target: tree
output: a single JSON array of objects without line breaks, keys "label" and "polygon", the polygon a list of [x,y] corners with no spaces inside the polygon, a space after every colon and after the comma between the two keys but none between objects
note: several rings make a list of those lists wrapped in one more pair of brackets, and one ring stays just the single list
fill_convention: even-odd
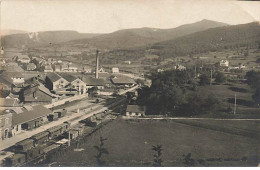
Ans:
[{"label": "tree", "polygon": [[201,82],[199,82],[201,86],[203,86],[209,84],[210,84],[210,79],[208,75],[204,74],[203,74],[199,77],[200,81]]},{"label": "tree", "polygon": [[195,165],[195,160],[191,158],[191,153],[186,154],[188,155],[183,155],[184,159],[184,164],[189,167],[191,167]]},{"label": "tree", "polygon": [[254,100],[258,105],[259,107],[260,103],[260,88],[257,88],[253,96],[252,97]]},{"label": "tree", "polygon": [[220,103],[216,96],[215,95],[211,93],[212,94],[209,94],[205,101],[203,105],[203,107],[205,110],[205,112],[209,112],[211,113],[215,112],[218,107],[219,103]]},{"label": "tree", "polygon": [[259,55],[256,61],[256,63],[260,63],[260,58]]},{"label": "tree", "polygon": [[260,88],[260,73],[259,71],[257,72],[253,70],[248,72],[247,71],[245,78],[246,76],[247,81],[246,79],[247,84],[251,86],[251,87],[257,89],[255,88]]},{"label": "tree", "polygon": [[98,153],[95,157],[97,161],[97,165],[99,166],[103,166],[105,165],[105,161],[101,159],[103,154],[109,154],[108,150],[104,147],[104,141],[108,139],[106,138],[100,137],[100,143],[97,147],[97,145],[93,147],[98,151]]},{"label": "tree", "polygon": [[224,73],[220,72],[217,72],[215,80],[217,83],[223,83],[225,81],[226,77],[225,77]]},{"label": "tree", "polygon": [[153,166],[157,167],[161,167],[162,166],[162,162],[163,162],[161,158],[162,152],[163,148],[162,150],[162,145],[155,145],[157,146],[153,145],[152,146],[152,150],[156,152],[153,156],[154,158]]}]

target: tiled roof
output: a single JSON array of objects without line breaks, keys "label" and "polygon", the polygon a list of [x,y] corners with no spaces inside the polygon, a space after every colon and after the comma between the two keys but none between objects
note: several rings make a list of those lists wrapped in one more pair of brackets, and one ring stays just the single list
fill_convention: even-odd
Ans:
[{"label": "tiled roof", "polygon": [[88,86],[104,86],[105,84],[105,83],[104,79],[98,79],[91,77],[86,76],[82,79],[86,84]]},{"label": "tiled roof", "polygon": [[0,107],[18,107],[19,106],[18,103],[16,99],[6,98],[0,98]]},{"label": "tiled roof", "polygon": [[54,72],[47,74],[46,78],[47,76],[52,82],[56,82],[58,80],[62,78],[61,76],[56,73],[52,73]]},{"label": "tiled roof", "polygon": [[136,84],[136,82],[131,78],[127,77],[123,76],[125,77],[121,76],[123,77],[116,77],[112,79],[111,79],[114,84]]},{"label": "tiled roof", "polygon": [[13,116],[13,126],[21,124],[35,119],[39,118],[43,116],[47,116],[48,114],[52,113],[52,111],[41,105],[35,105],[37,106],[32,106],[32,110],[29,111],[25,110],[23,112],[19,113],[14,113]]},{"label": "tiled roof", "polygon": [[62,77],[69,82],[71,82],[77,79],[78,78],[70,74],[64,73],[60,73],[61,78]]}]

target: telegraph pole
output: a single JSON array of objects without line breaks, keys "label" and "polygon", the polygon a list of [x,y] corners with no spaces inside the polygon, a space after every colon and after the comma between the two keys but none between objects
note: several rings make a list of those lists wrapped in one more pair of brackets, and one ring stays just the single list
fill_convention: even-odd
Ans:
[{"label": "telegraph pole", "polygon": [[196,66],[195,64],[195,74],[194,78],[198,77],[197,76],[197,73]]},{"label": "telegraph pole", "polygon": [[212,66],[211,69],[211,74],[210,85],[212,85]]},{"label": "telegraph pole", "polygon": [[234,107],[234,116],[236,113],[236,94],[235,92],[235,96]]}]

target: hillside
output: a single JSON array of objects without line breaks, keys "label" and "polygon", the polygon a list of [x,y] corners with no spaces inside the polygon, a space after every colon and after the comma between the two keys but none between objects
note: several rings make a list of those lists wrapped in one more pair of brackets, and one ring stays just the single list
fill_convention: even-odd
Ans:
[{"label": "hillside", "polygon": [[145,28],[129,29],[121,30],[108,34],[106,34],[87,39],[83,39],[67,42],[67,44],[76,44],[87,45],[91,47],[103,49],[105,48],[110,49],[118,49],[129,48],[147,45],[153,43],[177,38],[186,35],[196,32],[203,31],[208,29],[218,27],[224,26],[228,25],[223,23],[207,20],[203,20],[198,22],[190,24],[187,24],[177,27],[178,28],[166,29],[149,28],[143,27]]},{"label": "hillside", "polygon": [[51,43],[53,43],[51,44],[60,43],[73,40],[84,38],[91,38],[98,35],[100,34],[97,34],[79,33],[75,31],[47,31],[45,32],[35,32],[31,33],[15,34],[11,35],[3,36],[1,42],[2,40],[2,45],[6,47],[20,47],[24,45],[27,46],[38,46],[47,45]]},{"label": "hillside", "polygon": [[20,30],[7,29],[5,30],[1,30],[1,36],[3,36],[15,34],[19,34],[28,33],[26,31]]},{"label": "hillside", "polygon": [[232,26],[228,26],[216,28],[208,29],[208,30],[195,33],[175,39],[157,43],[154,44],[148,48],[153,50],[158,55],[168,57],[180,55],[195,54],[211,51],[217,51],[223,49],[227,49],[231,48],[233,49],[242,46],[246,47],[247,46],[256,46],[260,41],[260,27],[259,23],[255,22],[254,23],[244,24]]}]

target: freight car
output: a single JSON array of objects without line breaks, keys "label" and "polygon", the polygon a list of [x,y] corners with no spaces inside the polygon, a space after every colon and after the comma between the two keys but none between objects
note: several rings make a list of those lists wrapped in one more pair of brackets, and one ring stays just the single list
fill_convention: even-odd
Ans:
[{"label": "freight car", "polygon": [[46,131],[42,132],[41,132],[31,137],[32,140],[33,138],[35,146],[39,145],[40,143],[40,145],[43,144],[49,140],[49,132]]},{"label": "freight car", "polygon": [[26,155],[23,153],[17,153],[19,154],[15,154],[10,157],[6,158],[5,159],[5,166],[10,166],[15,167],[24,165],[26,162]]},{"label": "freight car", "polygon": [[16,143],[15,148],[16,151],[26,151],[34,147],[35,145],[34,140],[32,139],[26,139],[20,142]]}]

